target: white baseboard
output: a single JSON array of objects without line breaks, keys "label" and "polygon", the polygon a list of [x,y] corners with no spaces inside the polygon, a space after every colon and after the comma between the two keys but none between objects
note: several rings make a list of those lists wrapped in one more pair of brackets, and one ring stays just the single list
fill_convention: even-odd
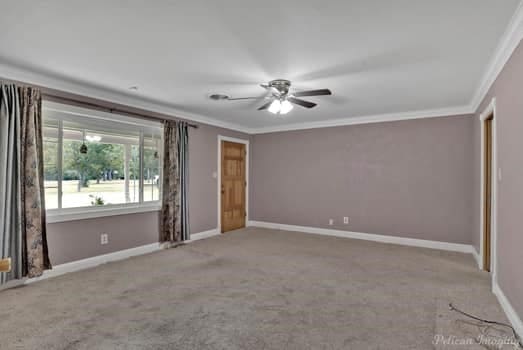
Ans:
[{"label": "white baseboard", "polygon": [[[162,243],[153,243],[150,244],[92,257],[75,261],[54,266],[51,270],[44,271],[43,275],[39,277],[15,281],[11,281],[0,289],[0,290],[10,288],[24,284],[29,284],[68,273],[78,271],[114,261],[122,260],[134,256],[146,254],[165,249]],[[191,239],[184,243],[188,243],[218,235],[220,234],[218,228],[197,233],[191,235]]]},{"label": "white baseboard", "polygon": [[[416,239],[402,237],[381,235],[311,227],[281,224],[256,221],[249,221],[248,226],[300,232],[306,233],[365,240],[402,245],[460,252],[472,254],[481,269],[481,263],[479,255],[473,246],[469,245]],[[161,243],[155,243],[146,245],[80,260],[58,265],[51,270],[46,270],[42,276],[35,278],[11,281],[0,287],[0,291],[2,290],[36,282],[49,278],[97,266],[108,262],[122,260],[134,256],[155,252],[163,249]],[[523,322],[514,309],[498,284],[494,282],[493,287],[493,291],[509,320],[515,329],[519,336],[523,338]],[[219,228],[190,235],[192,239],[186,242],[188,243],[215,236],[220,235]]]},{"label": "white baseboard", "polygon": [[21,286],[25,284],[27,280],[27,278],[22,278],[24,279],[11,280],[5,283],[0,285],[0,292],[7,289],[15,288]]},{"label": "white baseboard", "polygon": [[523,339],[523,322],[514,309],[496,281],[493,282],[492,290],[499,302],[507,317],[521,339]]},{"label": "white baseboard", "polygon": [[[482,269],[482,263],[479,254],[472,245],[461,244],[415,239],[402,237],[378,235],[372,234],[320,228],[290,225],[255,221],[249,221],[248,226],[300,232],[307,233],[340,237],[367,240],[378,242],[420,247],[443,250],[446,250],[472,254],[477,262],[479,268]],[[514,309],[507,298],[504,294],[496,281],[494,281],[492,289],[509,320],[519,336],[523,339],[523,322]]]},{"label": "white baseboard", "polygon": [[218,228],[217,228],[197,233],[191,235],[191,238],[189,242],[195,241],[208,238],[215,236],[220,235],[220,232]]},{"label": "white baseboard", "polygon": [[122,260],[134,256],[142,255],[163,249],[160,243],[154,243],[133,248],[123,250],[79,260],[54,266],[51,270],[44,271],[43,275],[39,277],[27,279],[24,284],[28,284],[36,282],[41,280],[58,276],[68,273],[94,267],[103,264],[114,261]]},{"label": "white baseboard", "polygon": [[442,242],[402,237],[373,234],[330,229],[302,226],[290,225],[273,223],[256,221],[249,221],[248,226],[258,227],[307,233],[339,237],[372,241],[386,243],[443,250],[474,254],[475,249],[472,245]]},{"label": "white baseboard", "polygon": [[476,251],[475,246],[472,252],[472,253],[475,259],[479,269],[482,270],[483,270],[483,264],[481,260],[481,257],[477,250]]}]

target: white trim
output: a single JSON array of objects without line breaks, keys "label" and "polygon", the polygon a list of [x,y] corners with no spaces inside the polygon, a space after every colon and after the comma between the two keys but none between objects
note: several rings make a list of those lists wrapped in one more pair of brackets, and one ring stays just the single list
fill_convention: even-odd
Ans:
[{"label": "white trim", "polygon": [[287,125],[262,128],[252,128],[237,124],[222,121],[206,116],[177,109],[165,103],[143,98],[125,93],[94,86],[47,74],[42,73],[29,69],[16,67],[12,65],[0,62],[0,70],[3,78],[34,84],[48,88],[76,94],[90,98],[97,99],[157,113],[179,117],[192,121],[250,134],[257,134],[282,131],[338,126],[413,119],[421,118],[451,116],[473,113],[469,105],[450,108],[424,110],[386,114],[362,116],[305,123],[299,123]]},{"label": "white trim", "polygon": [[53,209],[48,209],[46,212],[46,219],[47,223],[55,223],[95,218],[129,214],[141,213],[157,211],[161,210],[161,204],[157,201],[148,203],[140,204],[107,205],[102,207],[85,207],[75,208]]},{"label": "white trim", "polygon": [[218,135],[217,142],[217,198],[217,202],[218,206],[217,211],[217,226],[220,233],[221,231],[221,142],[226,141],[238,143],[246,145],[246,183],[246,217],[245,222],[247,227],[249,219],[249,183],[250,185],[249,176],[249,169],[250,147],[250,141],[246,139],[234,138],[221,135]]},{"label": "white trim", "polygon": [[[209,230],[205,231],[204,231],[190,235],[190,239],[183,242],[185,244],[193,243],[194,242],[200,240],[206,239],[211,237],[220,235],[218,228],[217,228]],[[174,246],[178,245],[180,243],[175,242],[173,243],[169,242],[165,242],[160,244],[160,245],[163,249],[167,249]]]},{"label": "white trim", "polygon": [[491,87],[518,45],[523,38],[523,1],[520,2],[504,33],[485,71],[478,87],[470,102],[470,108],[476,112]]},{"label": "white trim", "polygon": [[427,248],[473,254],[474,250],[472,245],[417,239],[402,237],[366,233],[354,232],[332,229],[319,228],[315,227],[301,226],[255,221],[249,221],[249,226],[267,228],[280,230],[295,231],[305,233],[331,236],[354,239],[358,239],[377,242]]},{"label": "white trim", "polygon": [[[62,175],[57,179],[57,208],[63,208],[63,135],[63,120],[58,120],[58,132],[56,161],[57,169],[57,176],[58,174]],[[45,185],[44,187],[44,200],[45,198]]]},{"label": "white trim", "polygon": [[[117,121],[123,123],[142,127],[158,129],[163,129],[162,121],[159,121],[132,117],[122,114],[114,113],[110,113],[98,110],[85,108],[51,101],[43,101],[42,108],[44,111],[49,111],[63,114],[76,116],[112,122]],[[68,120],[65,116],[64,120]]]},{"label": "white trim", "polygon": [[483,269],[484,249],[484,204],[485,200],[484,195],[484,154],[485,150],[484,127],[484,122],[489,116],[493,115],[492,124],[492,142],[491,187],[491,261],[491,272],[493,285],[497,283],[497,195],[498,191],[497,186],[498,181],[497,152],[497,135],[496,100],[494,97],[484,111],[479,117],[481,124],[480,130],[481,134],[480,179],[480,249],[479,253],[481,262],[481,269]]},{"label": "white trim", "polygon": [[375,123],[396,121],[429,118],[444,117],[462,115],[470,115],[476,112],[468,106],[458,106],[456,107],[427,110],[412,111],[363,116],[359,116],[344,118],[291,124],[267,127],[263,127],[251,130],[251,134],[258,134],[297,130],[321,128],[342,126]]},{"label": "white trim", "polygon": [[159,243],[154,243],[146,245],[132,248],[92,257],[75,261],[54,266],[51,270],[46,270],[42,276],[34,278],[27,279],[25,284],[30,284],[42,280],[62,275],[67,273],[74,272],[90,268],[113,261],[119,261],[134,256],[142,255],[154,252],[163,249]]},{"label": "white trim", "polygon": [[47,88],[62,91],[100,100],[123,105],[148,111],[163,114],[213,126],[249,133],[250,129],[237,124],[222,121],[206,116],[195,113],[187,112],[168,105],[167,103],[132,95],[127,92],[121,92],[84,83],[75,81],[49,73],[42,73],[33,68],[21,68],[11,64],[0,62],[0,71],[3,78],[41,86]]},{"label": "white trim", "polygon": [[[139,135],[139,162],[138,160],[139,173],[138,190],[139,188],[138,195],[139,198],[138,201],[141,204],[145,203],[144,202],[144,150],[145,152],[144,145],[144,134],[143,130],[140,130]],[[157,157],[158,161],[161,157]],[[154,187],[154,183],[152,184],[153,186],[151,187]],[[163,196],[159,195],[159,198]],[[150,191],[153,192],[153,190]]]},{"label": "white trim", "polygon": [[[468,245],[430,241],[390,236],[386,236],[342,231],[271,223],[254,221],[249,221],[247,226],[261,227],[326,235],[349,238],[362,239],[380,242],[454,251],[467,253],[471,252],[476,257],[477,253],[473,247]],[[45,279],[59,276],[67,273],[74,272],[93,267],[106,263],[125,259],[131,257],[155,252],[163,249],[160,243],[151,244],[76,261],[55,266],[52,270],[45,271],[43,275],[36,278],[11,281],[1,286],[0,291],[11,288],[40,281]],[[493,285],[493,291],[509,320],[515,329],[519,336],[523,338],[523,323],[496,281]],[[191,239],[187,243],[220,235],[219,227],[204,232],[196,233],[191,235]]]},{"label": "white trim", "polygon": [[290,124],[278,126],[266,127],[251,129],[249,133],[258,134],[297,130],[363,124],[417,119],[439,117],[473,114],[477,112],[478,108],[488,92],[490,88],[523,38],[523,0],[521,0],[518,5],[497,47],[469,104],[466,105],[437,109],[412,111],[353,117],[311,122]]},{"label": "white trim", "polygon": [[481,270],[482,268],[482,260],[478,251],[474,248],[472,253],[477,264],[479,269]]},{"label": "white trim", "polygon": [[[163,133],[163,125],[161,122],[137,118],[90,109],[59,103],[48,101],[44,101],[43,106],[44,111],[49,111],[59,113],[52,118],[59,121],[58,134],[58,141],[60,146],[62,146],[63,140],[63,121],[73,120],[75,116],[86,118],[92,120],[103,121],[103,126],[116,121],[124,124],[129,125],[134,129],[139,130],[139,167],[140,171],[139,182],[139,201],[136,203],[130,203],[112,204],[95,207],[92,206],[86,207],[62,208],[62,193],[61,189],[62,185],[62,179],[58,180],[59,191],[58,202],[58,209],[47,209],[46,214],[49,223],[78,220],[119,215],[155,211],[160,210],[161,205],[160,201],[144,201],[143,194],[144,189],[143,176],[144,130],[161,136]],[[58,166],[61,174],[62,166],[62,147],[59,147]],[[160,158],[160,170],[162,160]]]},{"label": "white trim", "polygon": [[[54,266],[51,270],[46,270],[42,276],[30,279],[26,278],[19,280],[10,281],[0,287],[0,291],[6,289],[17,287],[25,284],[29,284],[50,278],[73,272],[95,267],[99,265],[132,257],[152,253],[165,249],[163,244],[159,243],[150,244],[123,250],[101,255],[75,261]],[[219,230],[217,228],[193,234],[192,235],[190,240],[183,242],[186,243],[191,243],[195,241],[204,239],[219,235]]]},{"label": "white trim", "polygon": [[197,233],[193,234],[191,234],[189,242],[189,243],[195,241],[208,238],[215,236],[220,235],[219,229],[218,228],[214,228],[216,229],[213,229]]},{"label": "white trim", "polygon": [[501,306],[510,322],[521,339],[523,339],[523,323],[521,319],[501,289],[497,282],[493,284],[493,292],[497,298]]},{"label": "white trim", "polygon": [[24,279],[11,280],[5,283],[0,285],[0,292],[4,290],[18,287],[22,286],[27,283],[27,278],[22,278]]},{"label": "white trim", "polygon": [[511,56],[513,52],[523,37],[523,0],[519,4],[504,33],[497,47],[469,104],[461,106],[437,109],[401,112],[386,114],[353,117],[312,122],[290,124],[286,125],[257,128],[251,128],[237,124],[226,122],[202,115],[181,110],[164,103],[126,93],[90,85],[48,73],[43,73],[30,68],[21,68],[14,65],[0,62],[0,69],[3,77],[7,79],[16,80],[89,97],[158,113],[180,117],[192,121],[237,131],[249,134],[258,134],[285,131],[371,123],[459,115],[475,113],[493,83]]}]

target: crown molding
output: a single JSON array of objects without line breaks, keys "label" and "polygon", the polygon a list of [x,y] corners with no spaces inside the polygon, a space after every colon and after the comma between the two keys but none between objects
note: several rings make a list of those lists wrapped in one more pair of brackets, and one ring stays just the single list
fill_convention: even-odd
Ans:
[{"label": "crown molding", "polygon": [[0,72],[2,78],[33,84],[60,91],[76,94],[90,98],[102,100],[152,112],[164,114],[196,122],[249,134],[258,134],[287,131],[362,124],[436,117],[469,114],[475,113],[468,107],[459,107],[384,114],[326,120],[257,128],[251,128],[236,124],[225,122],[202,115],[186,112],[164,104],[114,91],[102,87],[98,87],[43,73],[0,62]]},{"label": "crown molding", "polygon": [[469,105],[438,109],[393,113],[328,120],[323,121],[299,123],[270,127],[266,127],[251,129],[251,133],[256,134],[308,129],[362,124],[395,121],[460,115],[475,114],[478,110],[488,91],[523,38],[523,0],[521,0],[504,33],[484,73],[479,85],[476,90]]},{"label": "crown molding", "polygon": [[20,68],[0,61],[0,77],[5,79],[23,82],[29,84],[34,84],[51,89],[75,94],[91,98],[119,104],[134,108],[146,110],[151,112],[163,114],[199,123],[246,133],[250,133],[251,129],[242,126],[237,124],[225,122],[203,115],[188,112],[172,107],[168,105],[138,97],[129,95],[105,88],[93,86],[84,83],[78,82],[29,69]]},{"label": "crown molding", "polygon": [[169,115],[204,124],[250,134],[258,134],[287,131],[341,126],[416,119],[462,115],[475,114],[490,88],[520,42],[523,38],[523,0],[521,0],[504,33],[485,71],[478,87],[468,105],[437,109],[392,113],[335,119],[256,128],[251,128],[237,124],[225,122],[211,117],[181,110],[167,104],[133,96],[104,88],[92,86],[80,82],[76,82],[66,78],[62,78],[0,62],[0,74],[4,78],[38,85],[53,89],[120,104],[153,112]]},{"label": "crown molding", "polygon": [[492,85],[523,38],[523,0],[519,4],[506,29],[491,59],[476,91],[470,103],[470,108],[476,113]]},{"label": "crown molding", "polygon": [[308,129],[322,128],[373,123],[389,122],[406,120],[430,118],[464,115],[471,115],[475,112],[468,106],[459,106],[455,107],[447,108],[404,112],[392,113],[364,116],[344,118],[310,122],[289,124],[271,127],[265,127],[253,129],[250,131],[254,134],[272,133],[277,132],[290,131]]}]

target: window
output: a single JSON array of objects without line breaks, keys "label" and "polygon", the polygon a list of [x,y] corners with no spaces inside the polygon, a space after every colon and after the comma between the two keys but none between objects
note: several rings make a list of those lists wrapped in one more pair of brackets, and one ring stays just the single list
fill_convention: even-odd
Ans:
[{"label": "window", "polygon": [[162,127],[160,123],[54,103],[45,102],[43,112],[43,139],[45,198],[48,214],[66,213],[74,208],[82,208],[82,212],[92,210],[97,212],[115,209],[158,206],[161,192],[161,163]]}]

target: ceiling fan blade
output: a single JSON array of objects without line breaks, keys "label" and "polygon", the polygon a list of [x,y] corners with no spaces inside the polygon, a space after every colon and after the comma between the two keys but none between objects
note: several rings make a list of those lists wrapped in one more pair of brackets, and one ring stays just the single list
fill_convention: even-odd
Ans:
[{"label": "ceiling fan blade", "polygon": [[288,100],[289,101],[293,103],[301,106],[307,108],[312,108],[316,106],[318,104],[307,101],[299,99],[293,97],[289,97]]},{"label": "ceiling fan blade", "polygon": [[273,101],[270,101],[258,108],[258,110],[263,110],[268,109],[270,105],[271,105]]},{"label": "ceiling fan blade", "polygon": [[274,96],[278,97],[279,95],[280,97],[281,93],[279,90],[272,86],[270,86],[267,84],[260,84],[261,87],[265,89]]},{"label": "ceiling fan blade", "polygon": [[292,95],[296,97],[315,96],[328,95],[332,95],[332,92],[328,89],[317,89],[319,90],[314,90],[302,91],[294,92]]},{"label": "ceiling fan blade", "polygon": [[247,100],[256,99],[260,99],[260,97],[241,97],[233,98],[230,97],[226,99],[230,101],[237,100]]}]

